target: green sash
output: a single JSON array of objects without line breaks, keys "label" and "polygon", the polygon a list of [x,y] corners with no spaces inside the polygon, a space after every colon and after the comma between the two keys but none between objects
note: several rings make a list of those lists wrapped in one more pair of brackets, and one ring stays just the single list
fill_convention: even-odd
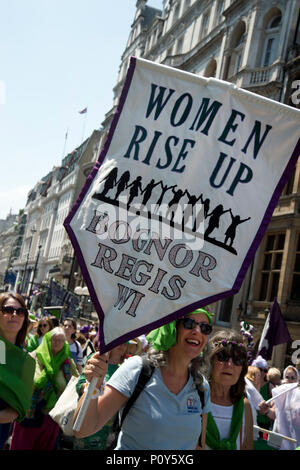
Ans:
[{"label": "green sash", "polygon": [[0,398],[4,400],[10,407],[17,411],[18,415],[17,421],[21,421],[25,418],[26,412],[30,407],[33,388],[33,381],[35,369],[35,360],[27,353],[20,348],[0,337]]},{"label": "green sash", "polygon": [[31,337],[28,337],[28,340],[26,346],[25,346],[27,351],[30,352],[31,352],[38,348],[39,344],[38,337],[39,336],[35,335]]},{"label": "green sash", "polygon": [[211,449],[216,450],[236,450],[236,443],[237,437],[240,431],[244,410],[244,398],[242,397],[239,401],[234,404],[229,435],[228,437],[221,440],[220,439],[219,431],[212,415],[210,411],[208,414],[207,428],[206,437],[206,443]]}]

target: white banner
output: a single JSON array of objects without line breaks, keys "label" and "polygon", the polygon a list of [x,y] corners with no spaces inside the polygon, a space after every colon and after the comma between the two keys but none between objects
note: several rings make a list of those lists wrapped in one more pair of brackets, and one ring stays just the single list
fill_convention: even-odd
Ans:
[{"label": "white banner", "polygon": [[71,239],[94,304],[100,319],[100,339],[103,352],[126,340],[166,323],[190,311],[237,292],[269,222],[283,187],[291,173],[299,155],[300,114],[298,110],[238,88],[231,84],[215,79],[202,77],[141,59],[132,58],[117,112],[112,123],[105,146],[80,195],[65,222],[65,226]]}]

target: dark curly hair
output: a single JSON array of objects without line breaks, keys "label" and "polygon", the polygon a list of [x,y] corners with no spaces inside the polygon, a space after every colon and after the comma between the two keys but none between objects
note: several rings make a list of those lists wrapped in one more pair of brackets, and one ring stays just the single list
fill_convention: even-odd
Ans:
[{"label": "dark curly hair", "polygon": [[244,344],[242,335],[236,331],[231,329],[225,329],[217,332],[210,338],[209,343],[210,349],[210,353],[208,358],[210,362],[211,366],[211,370],[209,376],[210,387],[212,384],[212,380],[215,358],[216,354],[224,349],[229,352],[234,348],[238,348],[241,359],[243,359],[242,368],[239,378],[236,384],[232,385],[230,389],[230,398],[233,404],[237,402],[241,397],[245,397],[245,380],[244,378],[248,370],[247,349],[245,344],[245,348],[236,346],[234,346],[230,343],[228,345],[220,343],[223,340],[227,340],[228,342],[233,342],[240,343]]}]

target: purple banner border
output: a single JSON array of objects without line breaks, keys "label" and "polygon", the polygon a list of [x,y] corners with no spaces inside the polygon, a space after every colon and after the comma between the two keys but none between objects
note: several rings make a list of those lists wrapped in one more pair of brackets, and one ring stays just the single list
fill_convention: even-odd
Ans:
[{"label": "purple banner border", "polygon": [[101,323],[104,318],[104,313],[99,302],[95,291],[81,250],[75,235],[71,227],[71,222],[99,169],[107,153],[127,97],[134,73],[136,65],[136,58],[131,56],[130,64],[118,106],[115,114],[106,140],[97,162],[90,173],[80,194],[64,222],[64,226],[72,243],[79,264],[93,303],[97,312],[100,321],[99,334],[99,342],[100,350],[102,354],[123,343],[131,339],[140,335],[145,334],[156,328],[174,320],[191,312],[197,308],[203,307],[235,294],[239,291],[249,266],[264,235],[268,225],[272,217],[273,212],[278,203],[282,191],[292,172],[300,153],[300,137],[285,169],[270,200],[259,228],[253,241],[248,251],[233,285],[232,289],[198,301],[176,311],[169,315],[147,325],[131,331],[106,344]]},{"label": "purple banner border", "polygon": [[106,348],[104,352],[105,352],[111,349],[106,347],[104,339],[103,330],[101,322],[104,318],[104,314],[95,291],[79,244],[70,224],[90,187],[107,153],[117,125],[124,105],[126,100],[136,66],[136,58],[131,56],[129,67],[118,105],[111,124],[105,143],[97,161],[86,181],[76,201],[72,207],[70,212],[64,221],[64,225],[72,244],[84,278],[90,294],[91,299],[98,315],[100,321],[98,336],[101,346]]}]

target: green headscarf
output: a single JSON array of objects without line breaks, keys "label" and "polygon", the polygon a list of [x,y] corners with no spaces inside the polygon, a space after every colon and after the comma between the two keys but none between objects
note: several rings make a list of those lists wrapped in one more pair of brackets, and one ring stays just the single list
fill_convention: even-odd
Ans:
[{"label": "green headscarf", "polygon": [[[146,337],[147,341],[151,343],[152,347],[158,351],[166,351],[176,344],[177,338],[177,331],[176,326],[177,320],[175,320],[154,330],[149,333]],[[194,311],[188,314],[189,315],[198,314],[202,314],[206,315],[208,319],[210,324],[212,324],[212,314],[208,312],[207,308],[199,308]]]},{"label": "green headscarf", "polygon": [[61,351],[54,356],[52,352],[52,343],[51,341],[53,330],[51,330],[43,336],[42,344],[36,349],[36,355],[39,361],[44,367],[44,368],[39,376],[34,382],[34,386],[38,389],[44,389],[45,395],[44,395],[47,405],[47,409],[52,409],[57,400],[57,389],[58,391],[57,375],[61,366],[68,357],[72,358],[70,351],[69,345],[66,341]]}]

